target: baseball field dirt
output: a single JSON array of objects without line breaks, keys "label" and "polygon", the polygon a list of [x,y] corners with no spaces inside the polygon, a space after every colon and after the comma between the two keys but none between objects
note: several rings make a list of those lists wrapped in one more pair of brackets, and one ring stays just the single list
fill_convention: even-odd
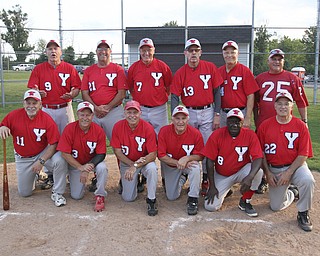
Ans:
[{"label": "baseball field dirt", "polygon": [[[301,230],[297,224],[295,203],[286,210],[279,212],[272,212],[269,207],[268,194],[254,195],[252,202],[260,216],[253,218],[238,209],[240,195],[237,185],[233,195],[226,199],[221,210],[213,213],[206,211],[203,206],[204,199],[200,197],[199,212],[196,216],[188,216],[186,212],[187,188],[187,183],[180,198],[176,201],[167,201],[159,178],[157,195],[159,214],[153,217],[147,215],[145,198],[146,190],[140,194],[135,202],[128,203],[123,201],[118,193],[119,173],[114,155],[108,155],[106,160],[109,171],[109,176],[107,186],[106,210],[100,213],[93,212],[94,201],[92,192],[87,191],[84,198],[78,201],[71,199],[68,186],[65,196],[67,200],[67,205],[60,208],[56,207],[50,198],[50,190],[35,190],[31,197],[23,198],[18,195],[14,162],[8,165],[10,197],[10,211],[0,210],[0,256],[19,255],[27,256],[48,255],[84,255],[88,256],[101,255],[248,255],[319,255],[320,247],[320,222],[318,217],[320,213],[320,191],[316,185],[311,216],[313,224],[313,231],[308,233]],[[320,179],[320,173],[313,172],[315,179]],[[2,174],[0,181],[2,183]],[[2,192],[0,199],[2,201]]]}]

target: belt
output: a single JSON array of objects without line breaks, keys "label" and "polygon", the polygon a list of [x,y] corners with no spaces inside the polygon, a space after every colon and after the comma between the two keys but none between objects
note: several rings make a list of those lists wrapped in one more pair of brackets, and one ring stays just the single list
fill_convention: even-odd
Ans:
[{"label": "belt", "polygon": [[22,159],[27,158],[32,158],[38,155],[30,156],[22,156],[15,152],[14,154],[18,157]]},{"label": "belt", "polygon": [[205,106],[196,106],[194,107],[186,106],[187,109],[191,109],[189,108],[196,110],[201,110],[206,109],[212,106],[210,105],[212,104],[209,104]]},{"label": "belt", "polygon": [[68,103],[64,103],[60,104],[50,104],[52,105],[48,104],[43,104],[44,109],[45,108],[54,109],[58,109],[63,108],[68,106]]},{"label": "belt", "polygon": [[143,107],[148,108],[153,108],[157,106],[154,106],[142,105]]},{"label": "belt", "polygon": [[282,168],[290,166],[292,164],[287,164],[283,165],[271,165],[272,168]]},{"label": "belt", "polygon": [[[222,108],[222,111],[226,113],[227,113],[232,109],[234,108]],[[241,107],[237,109],[244,110],[245,108],[245,107]]]}]

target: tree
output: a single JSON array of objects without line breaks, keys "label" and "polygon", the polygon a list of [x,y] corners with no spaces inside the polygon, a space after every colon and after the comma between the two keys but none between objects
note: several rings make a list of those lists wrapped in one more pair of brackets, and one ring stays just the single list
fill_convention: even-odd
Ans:
[{"label": "tree", "polygon": [[63,52],[64,52],[63,57],[64,55],[63,60],[69,63],[74,65],[75,63],[76,65],[75,56],[75,52],[73,47],[71,46],[67,47]]},{"label": "tree", "polygon": [[254,39],[254,54],[255,52],[254,58],[254,62],[253,73],[256,75],[260,74],[268,69],[267,62],[267,54],[269,50],[270,39],[272,35],[268,33],[265,25],[257,29],[255,41]]},{"label": "tree", "polygon": [[316,48],[316,46],[315,41],[316,43],[317,28],[314,26],[306,30],[304,35],[302,39],[302,42],[304,46],[304,50],[306,53],[306,62],[304,66],[306,70],[306,73],[311,74],[313,74],[315,69],[315,64],[314,66],[315,60],[315,55],[314,55]]},{"label": "tree", "polygon": [[162,26],[165,27],[178,27],[179,26],[177,22],[178,21],[169,21],[171,22],[167,22]]},{"label": "tree", "polygon": [[24,62],[28,53],[34,48],[28,44],[28,39],[30,30],[26,29],[25,27],[27,23],[28,16],[26,13],[22,13],[21,6],[19,5],[14,5],[12,10],[5,11],[4,9],[0,13],[0,17],[7,29],[7,32],[1,34],[1,38],[6,42],[10,44],[14,50],[17,58],[17,62]]},{"label": "tree", "polygon": [[48,60],[46,53],[45,55],[46,48],[46,44],[47,44],[45,40],[43,39],[39,39],[36,44],[35,51],[41,56],[35,60],[35,64],[38,64],[44,62]]}]

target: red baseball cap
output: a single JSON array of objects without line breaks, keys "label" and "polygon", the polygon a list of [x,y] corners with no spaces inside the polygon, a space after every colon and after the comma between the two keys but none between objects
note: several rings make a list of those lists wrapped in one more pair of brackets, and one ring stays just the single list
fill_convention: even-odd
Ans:
[{"label": "red baseball cap", "polygon": [[237,117],[242,121],[244,120],[244,116],[242,112],[239,108],[234,108],[230,110],[227,114],[227,118],[235,116],[233,117]]},{"label": "red baseball cap", "polygon": [[234,41],[230,40],[226,42],[225,42],[222,47],[222,51],[223,50],[227,47],[234,47],[237,51],[239,49],[238,44]]},{"label": "red baseball cap", "polygon": [[85,101],[80,103],[79,102],[77,109],[77,111],[81,111],[87,108],[91,110],[93,113],[94,111],[94,106],[89,102]]},{"label": "red baseball cap", "polygon": [[47,43],[46,48],[50,47],[50,45],[54,44],[58,47],[60,48],[60,45],[56,42],[58,41],[52,40],[51,40]]},{"label": "red baseball cap", "polygon": [[102,44],[107,45],[108,48],[111,48],[107,42],[106,40],[100,40],[99,42],[98,40],[97,47],[98,49]]},{"label": "red baseball cap", "polygon": [[130,101],[128,101],[125,106],[124,110],[129,110],[127,109],[133,108],[139,111],[141,111],[140,103],[136,101],[132,100]]},{"label": "red baseball cap", "polygon": [[24,100],[26,100],[28,98],[32,98],[38,101],[41,101],[41,98],[40,94],[37,90],[31,89],[29,90],[27,90],[24,95]]}]

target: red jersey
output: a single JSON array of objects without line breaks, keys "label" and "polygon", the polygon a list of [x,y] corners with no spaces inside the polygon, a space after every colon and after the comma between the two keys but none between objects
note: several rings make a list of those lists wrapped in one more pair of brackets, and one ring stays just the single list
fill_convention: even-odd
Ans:
[{"label": "red jersey", "polygon": [[122,149],[123,154],[127,157],[132,161],[136,161],[141,157],[143,157],[152,152],[157,151],[156,134],[151,124],[141,119],[140,120],[137,127],[132,131],[128,124],[127,120],[124,119],[117,122],[114,126],[112,132],[112,137],[110,145],[114,148],[118,148]]},{"label": "red jersey", "polygon": [[274,165],[289,165],[300,155],[309,157],[313,157],[312,146],[309,131],[304,122],[294,116],[289,123],[285,124],[279,124],[276,119],[276,117],[271,117],[263,122],[260,126],[257,133],[260,140],[261,145],[263,149],[268,163]]},{"label": "red jersey", "polygon": [[237,63],[227,74],[226,68],[226,64],[218,69],[222,78],[223,78],[224,82],[221,86],[221,108],[242,108],[247,106],[247,96],[254,93],[259,90],[259,88],[252,73],[250,69],[241,63]]},{"label": "red jersey", "polygon": [[141,105],[152,106],[159,106],[164,104],[168,101],[168,97],[170,92],[170,86],[172,79],[172,73],[168,65],[162,61],[154,58],[150,65],[145,64],[140,60],[131,65],[128,71],[128,82],[129,88],[134,101],[138,101]]},{"label": "red jersey", "polygon": [[59,65],[54,68],[52,65],[47,62],[39,63],[41,64],[36,65],[32,72],[28,82],[28,88],[35,89],[35,85],[37,85],[39,89],[46,91],[47,95],[46,97],[42,98],[42,104],[60,104],[71,101],[71,99],[65,100],[60,97],[65,94],[70,92],[72,87],[76,89],[80,89],[81,85],[81,81],[79,75],[73,65],[63,61]]},{"label": "red jersey", "polygon": [[274,108],[274,101],[276,96],[279,92],[288,91],[292,96],[297,105],[298,108],[308,107],[308,101],[304,91],[304,89],[299,78],[292,73],[285,70],[278,74],[270,74],[269,72],[265,72],[257,76],[256,80],[260,89],[256,94],[256,101],[259,113],[257,122],[256,126],[258,127],[263,121],[277,114]]},{"label": "red jersey", "polygon": [[89,129],[86,133],[81,129],[79,125],[79,121],[75,121],[67,125],[63,131],[61,138],[58,144],[57,150],[67,153],[71,154],[79,163],[83,165],[89,162],[92,158],[98,154],[106,154],[106,136],[102,128],[98,125],[92,122]]},{"label": "red jersey", "polygon": [[182,134],[176,134],[174,126],[175,125],[171,124],[161,128],[158,137],[158,156],[159,158],[163,157],[167,155],[174,159],[179,160],[182,156],[199,155],[201,151],[204,146],[204,142],[201,134],[199,130],[187,124],[187,130]]},{"label": "red jersey", "polygon": [[202,106],[208,105],[214,102],[213,90],[218,87],[224,82],[216,66],[212,63],[204,60],[200,60],[199,64],[196,68],[192,68],[187,64],[178,69],[173,78],[173,80],[170,88],[172,93],[178,96],[181,96],[181,100],[184,105],[189,107],[193,107]]},{"label": "red jersey", "polygon": [[83,79],[82,78],[81,90],[88,90],[91,98],[96,105],[104,105],[110,103],[115,97],[119,90],[128,90],[127,79],[126,81],[126,76],[122,67],[115,63],[111,63],[105,67],[100,68],[97,64],[95,64],[85,69]]},{"label": "red jersey", "polygon": [[224,176],[230,176],[236,173],[245,165],[249,163],[258,158],[263,158],[263,152],[262,152],[258,138],[254,131],[246,128],[241,128],[239,135],[233,139],[230,134],[227,127],[222,127],[211,134],[203,150],[202,149],[202,154],[215,162],[215,168],[218,173]]},{"label": "red jersey", "polygon": [[11,132],[13,139],[14,149],[20,156],[25,157],[29,157],[37,155],[45,149],[49,144],[52,145],[59,142],[60,135],[57,126],[51,117],[40,109],[34,119],[30,119],[27,114],[24,108],[20,108],[9,113],[3,120],[0,125],[1,126],[5,126],[9,128]]}]

